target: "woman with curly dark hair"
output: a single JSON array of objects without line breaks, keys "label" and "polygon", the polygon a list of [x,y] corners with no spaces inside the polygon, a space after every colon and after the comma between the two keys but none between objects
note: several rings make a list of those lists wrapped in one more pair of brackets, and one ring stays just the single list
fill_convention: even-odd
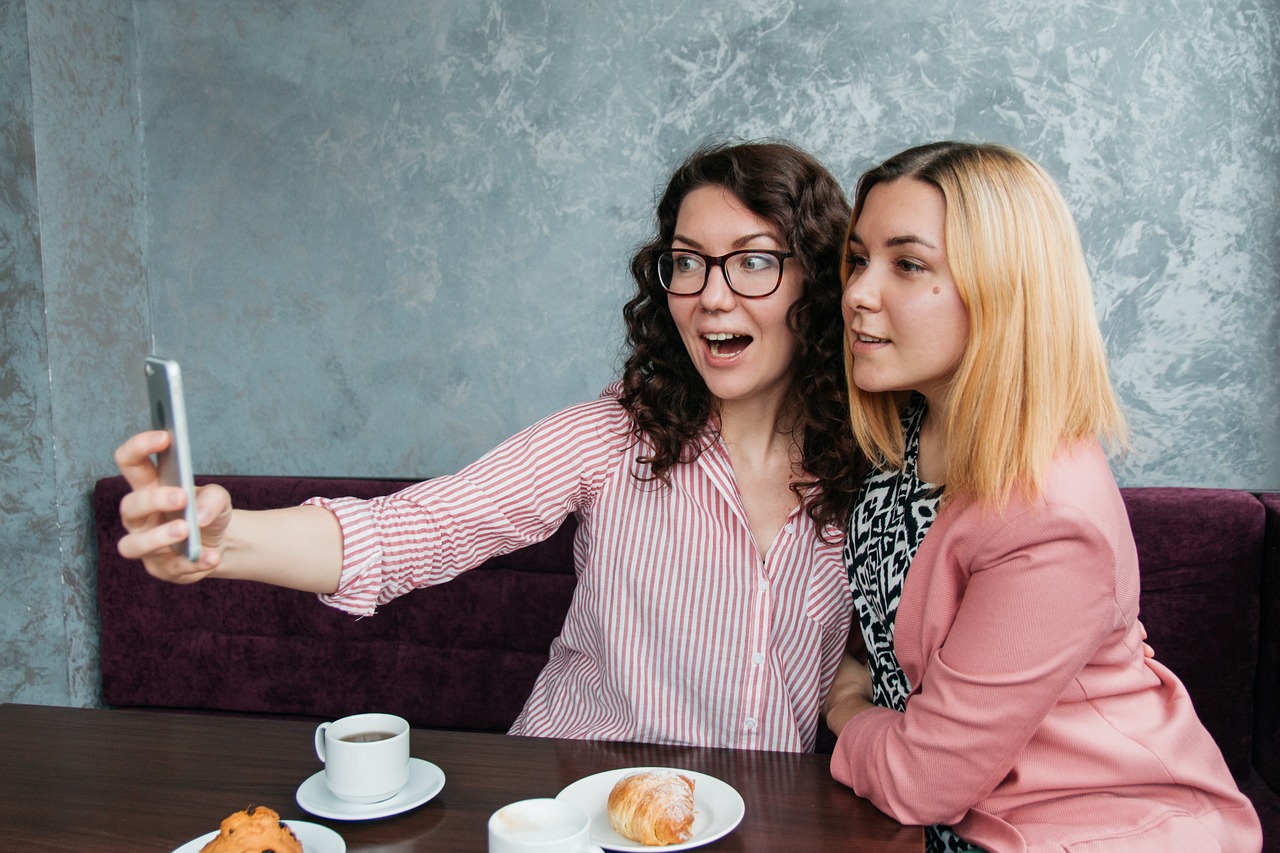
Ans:
[{"label": "woman with curly dark hair", "polygon": [[[800,293],[788,310],[797,345],[779,427],[794,439],[807,478],[789,484],[799,495],[808,486],[816,486],[807,509],[820,524],[840,524],[857,489],[853,442],[848,425],[848,399],[843,375],[830,366],[843,360],[843,334],[840,318],[840,282],[836,276],[843,246],[839,231],[831,228],[846,203],[842,192],[823,167],[802,151],[784,143],[708,146],[698,150],[675,171],[657,208],[658,234],[634,255],[630,268],[639,290],[624,309],[631,352],[624,369],[622,403],[655,446],[650,463],[655,476],[661,477],[676,463],[698,452],[717,401],[676,327],[672,307],[689,302],[695,294],[670,292],[659,278],[660,259],[675,246],[679,213],[688,194],[702,187],[721,188],[753,214],[770,223],[800,271]],[[695,272],[705,264],[694,257]]]},{"label": "woman with curly dark hair", "polygon": [[233,510],[225,490],[207,485],[196,495],[203,552],[194,564],[173,546],[187,535],[186,522],[163,520],[184,502],[182,490],[160,486],[150,455],[167,446],[166,433],[139,433],[117,450],[117,464],[135,489],[121,503],[123,556],[143,559],[149,573],[177,583],[211,576],[255,579],[319,593],[324,602],[359,616],[414,588],[441,583],[491,557],[548,537],[571,512],[579,520],[574,551],[578,584],[561,633],[511,733],[792,751],[814,749],[821,706],[845,648],[852,608],[840,552],[842,522],[858,485],[842,363],[839,257],[850,209],[834,178],[810,156],[786,143],[710,144],[693,153],[673,174],[657,210],[657,234],[632,260],[638,292],[625,308],[630,348],[622,379],[598,399],[563,410],[526,429],[462,471],[374,500],[337,499],[261,513]]}]

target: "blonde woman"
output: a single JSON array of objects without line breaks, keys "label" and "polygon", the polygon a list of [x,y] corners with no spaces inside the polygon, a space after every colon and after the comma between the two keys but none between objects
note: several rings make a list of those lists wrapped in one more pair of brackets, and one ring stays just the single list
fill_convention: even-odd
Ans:
[{"label": "blonde woman", "polygon": [[858,186],[843,265],[847,371],[855,439],[876,467],[854,504],[844,553],[869,665],[847,658],[824,708],[828,724],[839,736],[832,763],[834,776],[902,822],[926,825],[929,851],[1258,851],[1260,825],[1175,675],[1143,653],[1137,556],[1124,507],[1101,443],[1123,444],[1126,427],[1110,383],[1079,237],[1059,191],[1040,167],[1015,151],[992,145],[941,142],[904,151],[864,175]]}]

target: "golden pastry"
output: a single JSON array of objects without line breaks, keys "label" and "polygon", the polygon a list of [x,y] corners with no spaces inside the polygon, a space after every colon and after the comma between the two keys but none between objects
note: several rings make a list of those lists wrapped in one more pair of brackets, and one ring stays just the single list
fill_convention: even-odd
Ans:
[{"label": "golden pastry", "polygon": [[202,847],[200,853],[303,853],[302,845],[287,825],[282,822],[277,812],[267,807],[250,805],[246,810],[235,813],[222,820],[219,835]]},{"label": "golden pastry", "polygon": [[657,770],[631,773],[618,780],[608,797],[608,813],[611,826],[619,834],[645,845],[659,846],[685,842],[691,837],[694,814],[694,780],[673,770]]}]

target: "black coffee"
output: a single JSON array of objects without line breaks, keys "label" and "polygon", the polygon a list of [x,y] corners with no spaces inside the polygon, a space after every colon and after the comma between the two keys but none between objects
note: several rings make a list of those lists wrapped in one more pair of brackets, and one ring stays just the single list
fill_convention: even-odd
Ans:
[{"label": "black coffee", "polygon": [[375,742],[389,739],[395,736],[395,732],[377,731],[367,731],[355,733],[345,736],[339,738],[340,741],[352,743],[360,743]]}]

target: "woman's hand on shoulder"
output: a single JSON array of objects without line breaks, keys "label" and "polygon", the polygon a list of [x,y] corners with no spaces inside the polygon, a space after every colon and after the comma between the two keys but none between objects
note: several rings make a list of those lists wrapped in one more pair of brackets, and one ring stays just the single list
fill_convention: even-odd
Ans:
[{"label": "woman's hand on shoulder", "polygon": [[168,447],[169,435],[163,431],[147,431],[132,436],[115,451],[115,462],[132,489],[120,502],[120,517],[127,534],[117,543],[118,552],[125,558],[141,560],[148,573],[158,578],[175,583],[190,583],[205,578],[214,572],[221,562],[223,541],[232,513],[231,498],[224,488],[216,485],[201,486],[196,490],[197,516],[200,526],[201,554],[197,562],[187,560],[179,545],[190,533],[186,520],[171,517],[185,507],[187,499],[185,489],[161,485],[151,455]]}]

